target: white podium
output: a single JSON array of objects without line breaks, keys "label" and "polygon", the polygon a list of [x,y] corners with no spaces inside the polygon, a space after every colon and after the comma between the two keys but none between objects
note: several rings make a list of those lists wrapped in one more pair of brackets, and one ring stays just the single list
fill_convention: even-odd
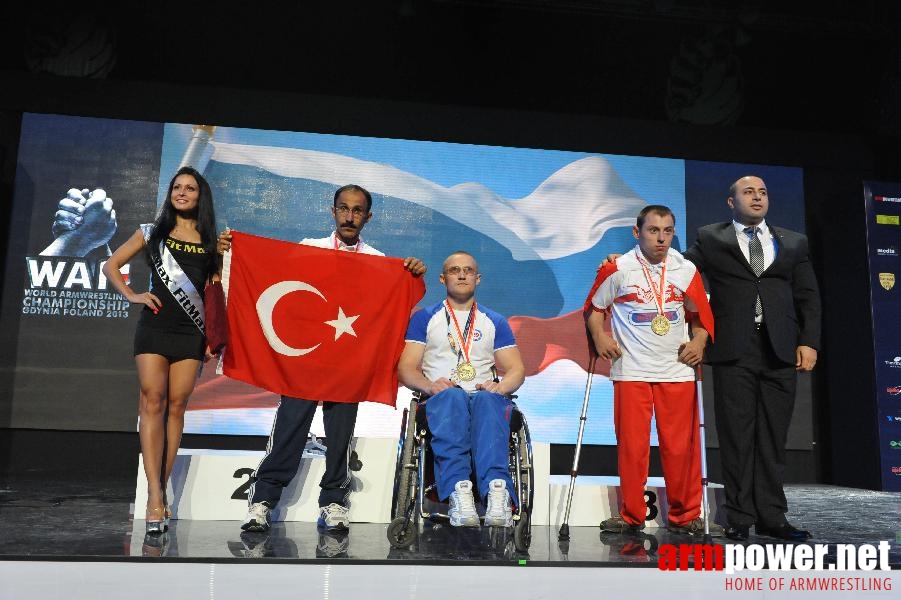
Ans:
[{"label": "white podium", "polygon": [[[197,520],[243,520],[247,510],[247,494],[251,476],[264,455],[264,451],[179,449],[167,493],[173,518]],[[354,438],[351,448],[362,464],[360,470],[352,471],[352,493],[349,497],[351,522],[388,523],[390,518],[398,440],[389,438]],[[309,457],[302,458],[297,475],[285,489],[278,505],[270,514],[273,522],[284,521],[315,522],[318,517],[319,483],[324,471],[324,456]],[[549,444],[533,444],[534,477],[533,524],[548,524],[548,480],[550,453]],[[142,462],[139,458],[134,506],[134,518],[142,518],[148,492]]]},{"label": "white podium", "polygon": [[[174,467],[167,494],[174,518],[200,520],[243,520],[247,510],[247,495],[251,476],[264,455],[264,451],[180,449]],[[397,441],[386,438],[354,438],[351,449],[356,452],[362,466],[358,471],[352,471],[351,518],[357,522],[388,522],[390,518],[390,505],[392,497]],[[318,516],[319,483],[324,471],[324,456],[303,457],[297,475],[285,489],[278,505],[271,513],[272,521],[316,522]],[[146,502],[146,478],[143,471],[143,463],[139,459],[135,500],[135,517],[140,518]]]},{"label": "white podium", "polygon": [[[251,476],[264,455],[264,451],[179,449],[167,494],[174,518],[182,520],[243,520],[247,510],[247,495]],[[351,449],[356,452],[361,465],[359,470],[351,471],[353,478],[350,499],[350,517],[352,522],[389,523],[398,440],[389,438],[354,438]],[[304,456],[296,476],[285,490],[278,505],[271,513],[273,522],[315,522],[318,517],[319,482],[324,471],[324,456]],[[550,475],[550,446],[546,443],[533,443],[534,496],[531,514],[532,524],[560,526],[563,520],[570,476]],[[597,527],[602,520],[619,513],[619,477],[578,476],[576,480],[568,525]],[[646,525],[665,527],[667,502],[663,478],[650,478],[647,487],[658,515]],[[134,518],[142,519],[147,493],[143,464],[139,459],[136,483]],[[722,485],[711,484],[708,492],[711,514],[715,521],[723,496]]]},{"label": "white podium", "polygon": [[[621,498],[618,476],[577,476],[575,483],[568,524],[572,526],[599,526],[600,522],[619,513]],[[663,477],[649,477],[646,487],[646,499],[649,505],[649,514],[655,514],[654,518],[646,521],[646,527],[666,527],[666,517],[668,505]],[[571,476],[555,475],[549,477],[549,502],[551,514],[549,522],[557,528],[562,526]],[[722,485],[710,483],[708,487],[708,499],[711,521],[716,521],[718,510],[724,499],[724,489]]]}]

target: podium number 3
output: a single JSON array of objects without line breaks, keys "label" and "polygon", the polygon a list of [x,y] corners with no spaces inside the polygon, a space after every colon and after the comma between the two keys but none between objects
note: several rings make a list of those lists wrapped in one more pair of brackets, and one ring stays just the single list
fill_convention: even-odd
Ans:
[{"label": "podium number 3", "polygon": [[657,496],[655,492],[647,490],[643,493],[646,498],[647,514],[645,521],[652,521],[656,519],[659,512],[657,506],[656,507]]}]

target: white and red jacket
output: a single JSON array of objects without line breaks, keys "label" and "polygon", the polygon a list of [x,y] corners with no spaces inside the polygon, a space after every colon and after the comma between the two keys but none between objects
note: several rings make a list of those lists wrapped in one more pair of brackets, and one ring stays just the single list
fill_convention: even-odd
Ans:
[{"label": "white and red jacket", "polygon": [[637,245],[635,250],[619,257],[615,262],[606,264],[599,272],[586,301],[585,310],[607,311],[612,317],[612,334],[622,352],[622,356],[611,363],[610,380],[664,382],[692,381],[695,377],[693,368],[678,361],[679,347],[689,340],[689,327],[685,312],[698,314],[702,325],[713,340],[714,330],[713,317],[702,281],[696,267],[676,250],[669,249],[666,259],[666,279],[663,302],[664,314],[670,323],[670,330],[663,336],[651,331],[651,322],[659,313],[657,300],[640,261],[648,267],[655,286],[659,288],[662,263],[655,265],[649,265]]}]

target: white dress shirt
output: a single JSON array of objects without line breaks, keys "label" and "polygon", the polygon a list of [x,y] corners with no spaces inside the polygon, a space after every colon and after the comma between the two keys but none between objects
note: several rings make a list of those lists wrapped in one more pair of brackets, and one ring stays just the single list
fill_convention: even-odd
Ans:
[{"label": "white dress shirt", "polygon": [[[772,234],[765,221],[763,221],[757,226],[759,230],[758,233],[762,246],[764,258],[764,271],[773,263],[776,253],[775,243]],[[745,259],[750,263],[749,236],[744,231],[748,226],[733,220],[733,226],[735,227],[738,244]]]}]

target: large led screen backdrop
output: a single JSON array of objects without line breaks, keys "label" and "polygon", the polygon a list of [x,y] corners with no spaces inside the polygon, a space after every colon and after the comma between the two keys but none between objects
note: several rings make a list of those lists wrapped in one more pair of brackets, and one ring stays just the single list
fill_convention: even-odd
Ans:
[{"label": "large led screen backdrop", "polygon": [[[445,293],[437,278],[444,257],[463,248],[477,256],[482,274],[479,302],[509,316],[527,365],[528,378],[517,394],[534,439],[554,443],[574,443],[586,382],[587,349],[580,312],[599,263],[608,253],[629,251],[636,244],[631,232],[637,212],[648,203],[668,204],[677,216],[677,250],[687,245],[686,226],[728,219],[727,189],[733,179],[752,171],[778,183],[779,224],[803,230],[803,190],[801,169],[687,161],[678,159],[422,141],[28,114],[24,116],[14,197],[14,231],[22,240],[9,243],[3,307],[5,333],[15,342],[12,360],[11,426],[70,429],[134,429],[138,390],[131,349],[137,312],[107,287],[98,267],[110,250],[131,235],[140,223],[152,222],[172,174],[182,164],[193,164],[212,184],[219,226],[287,241],[328,235],[334,225],[329,209],[335,188],[350,182],[364,186],[373,193],[373,218],[363,231],[364,240],[392,257],[417,256],[427,262],[425,305],[440,301]],[[186,419],[187,433],[268,435],[277,397],[269,392],[217,375],[209,365],[202,373]],[[584,442],[615,445],[612,417],[612,388],[606,376],[594,376]],[[365,402],[355,432],[360,436],[397,436],[401,411]],[[58,204],[68,196],[86,204],[85,227],[59,239],[53,223]],[[147,265],[136,259],[127,273],[135,289],[147,289]],[[404,408],[410,396],[400,389],[397,407]]]}]

